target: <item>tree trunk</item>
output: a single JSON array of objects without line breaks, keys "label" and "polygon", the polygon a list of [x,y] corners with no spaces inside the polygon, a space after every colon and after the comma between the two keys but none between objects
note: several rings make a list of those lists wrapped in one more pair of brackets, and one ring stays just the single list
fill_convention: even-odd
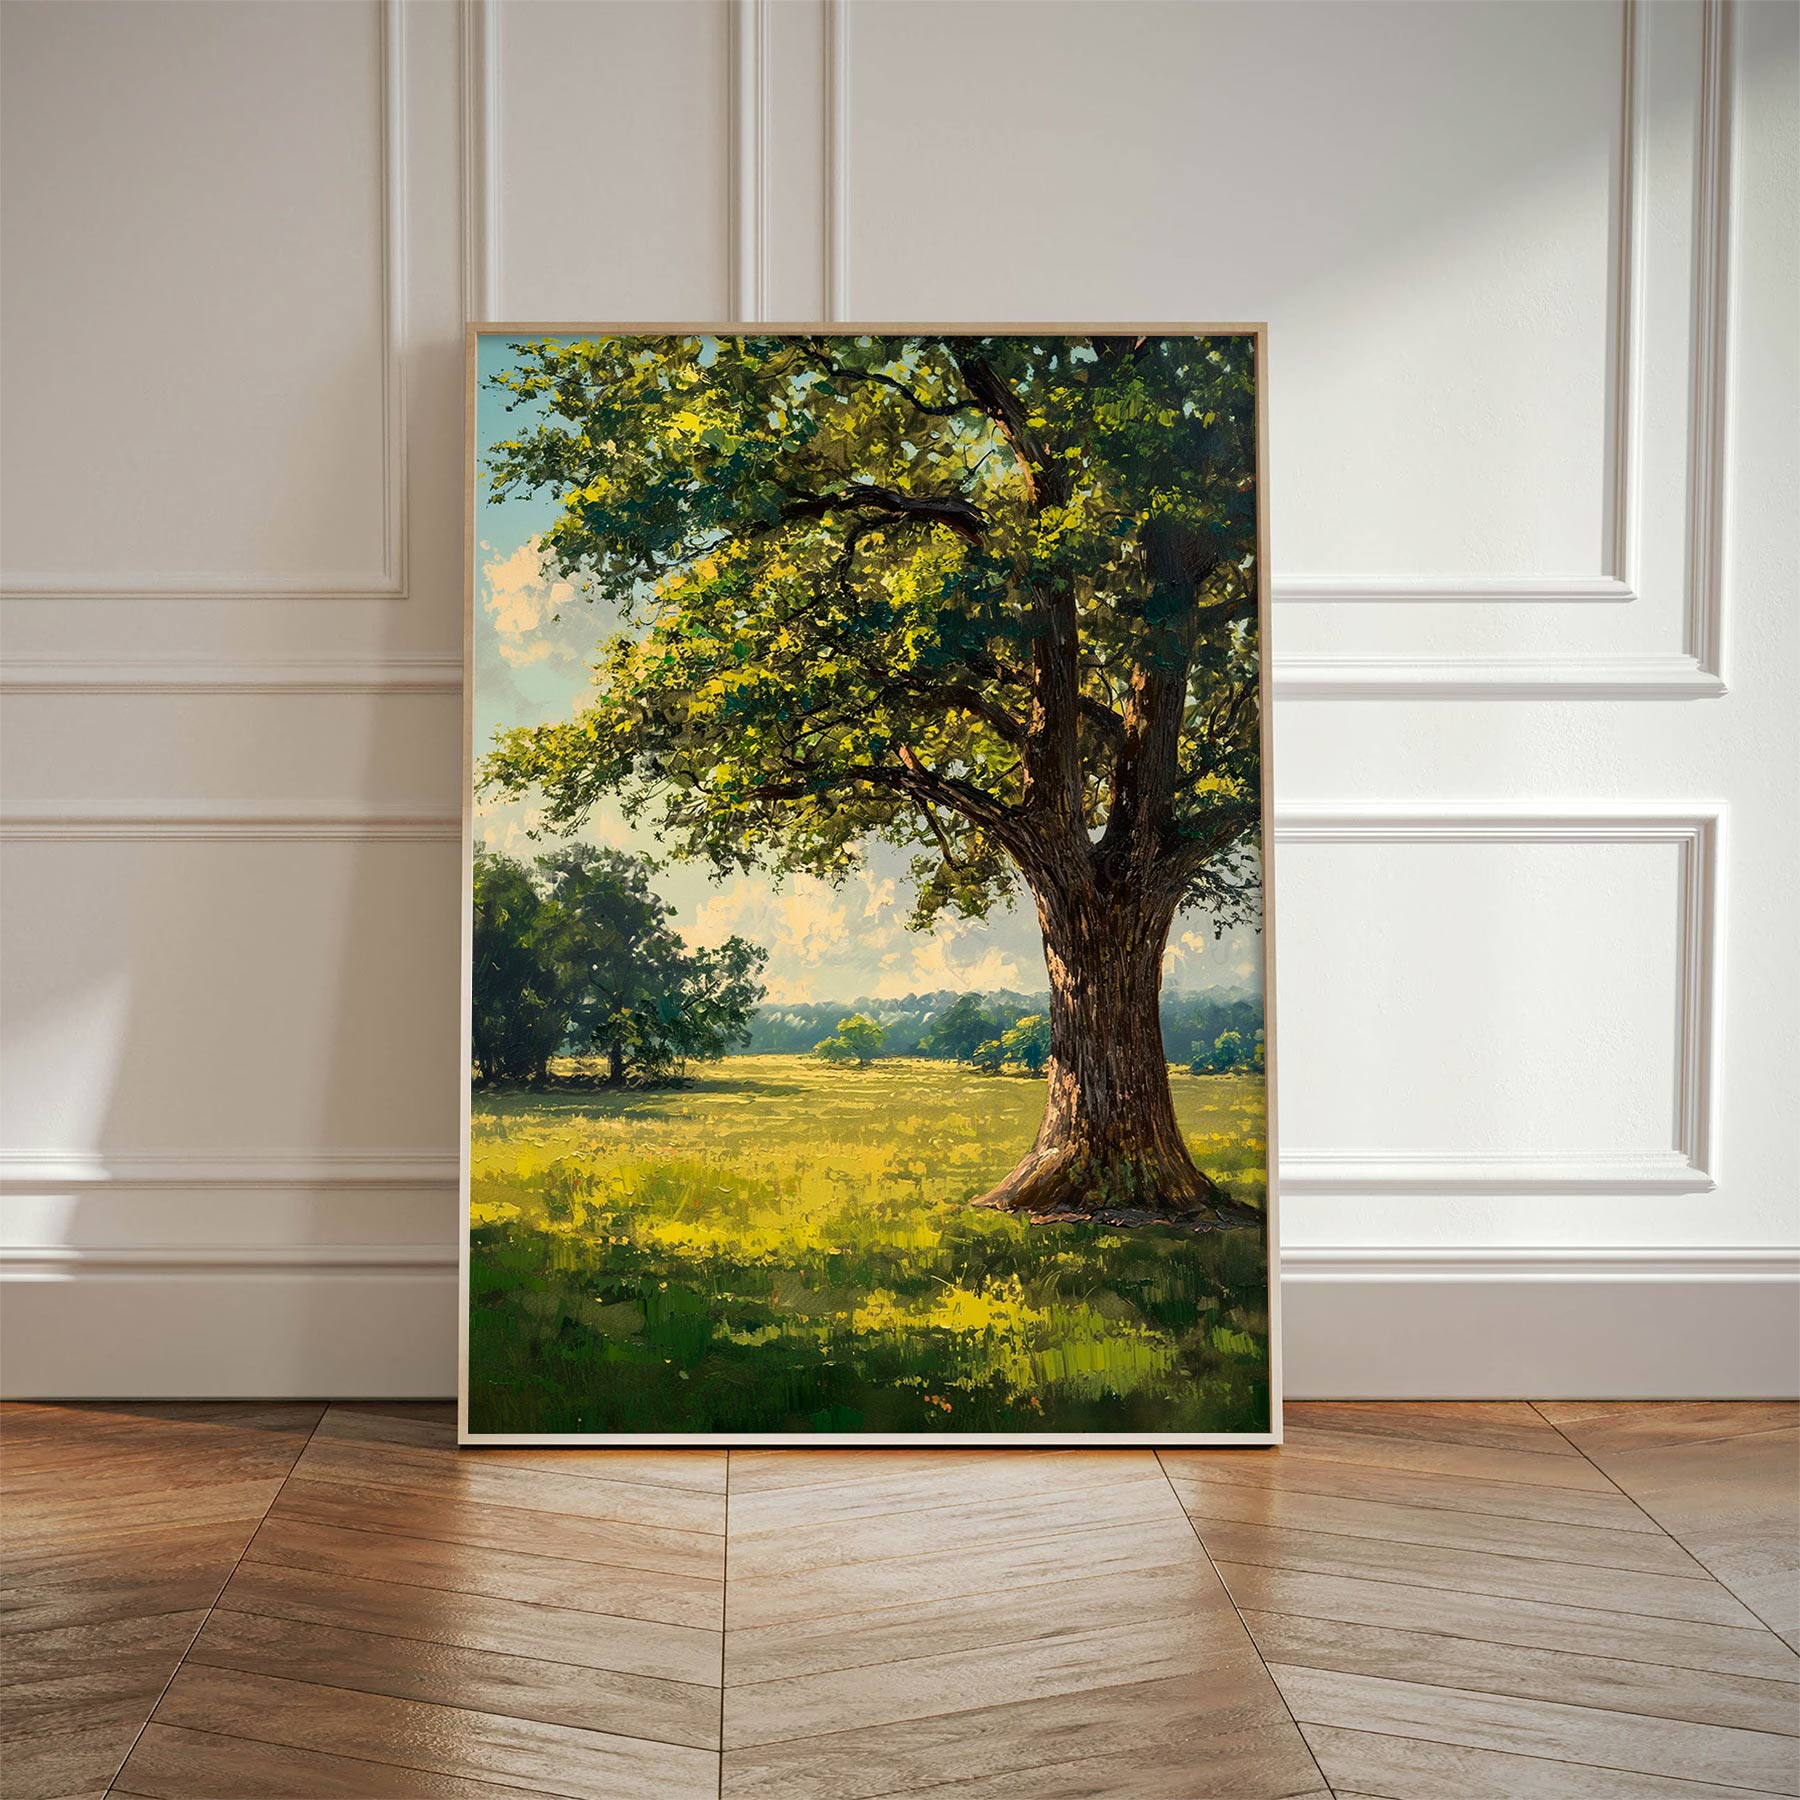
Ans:
[{"label": "tree trunk", "polygon": [[621,1044],[615,1043],[610,1047],[609,1084],[615,1086],[622,1086],[626,1078],[626,1071],[624,1051]]},{"label": "tree trunk", "polygon": [[1126,1224],[1160,1218],[1211,1225],[1236,1216],[1213,1181],[1194,1165],[1176,1122],[1159,1017],[1162,957],[1174,908],[1135,897],[1110,900],[1079,879],[1067,884],[1045,882],[1037,897],[1050,983],[1051,1052],[1045,1113],[1032,1151],[978,1203],[1040,1218],[1097,1218]]}]

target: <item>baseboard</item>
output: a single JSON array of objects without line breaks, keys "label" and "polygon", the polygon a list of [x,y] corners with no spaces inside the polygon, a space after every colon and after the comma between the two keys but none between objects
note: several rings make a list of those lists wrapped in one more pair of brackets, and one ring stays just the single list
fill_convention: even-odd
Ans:
[{"label": "baseboard", "polygon": [[1290,1399],[1788,1398],[1800,1388],[1800,1251],[1785,1249],[1381,1249],[1292,1247],[1282,1253],[1285,1387]]},{"label": "baseboard", "polygon": [[435,1246],[297,1245],[242,1249],[0,1250],[0,1397],[73,1399],[424,1398],[453,1395],[456,1387],[457,1277],[454,1255]]},{"label": "baseboard", "polygon": [[[1800,1367],[1800,1250],[1383,1250],[1293,1247],[1283,1255],[1284,1376],[1290,1398],[1763,1398],[1792,1396]],[[9,1398],[443,1397],[455,1392],[456,1276],[453,1251],[436,1244],[127,1248],[19,1247],[0,1251],[0,1393]]]}]

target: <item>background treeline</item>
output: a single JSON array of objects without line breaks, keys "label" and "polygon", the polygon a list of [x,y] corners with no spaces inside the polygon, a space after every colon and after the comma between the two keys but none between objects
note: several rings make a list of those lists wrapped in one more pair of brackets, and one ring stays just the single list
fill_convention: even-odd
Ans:
[{"label": "background treeline", "polygon": [[[872,1055],[878,1058],[926,1056],[984,1064],[979,1054],[986,1043],[1005,1044],[1006,1034],[1027,1027],[1011,1048],[1025,1053],[1004,1059],[1008,1066],[1029,1067],[1036,1040],[1030,1021],[1048,1018],[1048,995],[999,990],[975,995],[943,991],[888,1000],[861,998],[845,1002],[762,1005],[749,1024],[747,1053],[809,1054],[834,1034],[848,1014],[861,1016],[880,1024],[884,1034]],[[1235,1032],[1244,1049],[1244,1060],[1222,1066],[1251,1068],[1250,1052],[1264,1028],[1261,997],[1233,992],[1164,994],[1160,1005],[1165,1052],[1171,1062],[1191,1067],[1203,1059],[1210,1067],[1222,1035]]]},{"label": "background treeline", "polygon": [[478,1081],[545,1084],[553,1055],[601,1058],[598,1076],[618,1085],[671,1079],[689,1059],[715,1059],[748,1039],[751,1020],[766,990],[759,978],[766,951],[734,935],[715,950],[691,950],[666,923],[674,911],[650,889],[648,864],[620,851],[573,844],[527,862],[477,849],[473,882],[472,1056]]}]

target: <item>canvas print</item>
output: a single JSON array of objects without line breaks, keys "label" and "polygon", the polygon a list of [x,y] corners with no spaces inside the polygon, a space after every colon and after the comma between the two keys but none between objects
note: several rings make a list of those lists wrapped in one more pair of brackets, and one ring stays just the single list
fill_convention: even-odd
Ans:
[{"label": "canvas print", "polygon": [[483,327],[471,333],[467,1226],[463,1395],[465,1439],[792,1441],[1142,1439],[1269,1441],[1276,1427],[1266,905],[1266,589],[1259,329],[865,330]]}]

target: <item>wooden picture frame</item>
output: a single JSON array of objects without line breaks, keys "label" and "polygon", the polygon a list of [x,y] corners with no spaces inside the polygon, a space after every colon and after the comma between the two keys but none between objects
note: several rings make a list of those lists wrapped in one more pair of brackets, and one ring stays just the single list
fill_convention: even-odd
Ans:
[{"label": "wooden picture frame", "polygon": [[[1275,990],[1273,791],[1268,490],[1267,328],[1261,324],[985,324],[669,323],[471,323],[465,339],[466,386],[462,926],[459,1090],[461,1094],[458,1437],[461,1445],[676,1446],[843,1446],[897,1444],[928,1446],[1074,1445],[1265,1446],[1281,1442],[1281,1354],[1276,1093],[1277,1045]],[[485,445],[479,429],[480,351],[486,339],[522,344],[551,339],[759,340],[772,339],[944,339],[1250,339],[1253,363],[1255,597],[1261,984],[1264,1043],[1263,1093],[1266,1196],[1262,1209],[1262,1289],[1266,1310],[1266,1415],[1255,1430],[1098,1429],[958,1430],[951,1419],[923,1430],[797,1429],[546,1430],[495,1428],[493,1418],[471,1405],[473,1069],[472,1015],[475,920],[477,755],[477,637],[484,566],[477,491]],[[583,1328],[565,1312],[562,1329]]]}]

